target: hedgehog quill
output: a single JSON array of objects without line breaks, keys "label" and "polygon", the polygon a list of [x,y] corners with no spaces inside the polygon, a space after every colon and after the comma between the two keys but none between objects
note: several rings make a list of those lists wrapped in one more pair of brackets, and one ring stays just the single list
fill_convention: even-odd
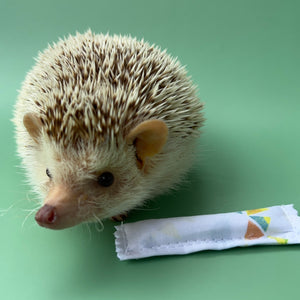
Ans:
[{"label": "hedgehog quill", "polygon": [[120,220],[129,210],[142,205],[147,200],[179,184],[183,177],[193,164],[196,140],[199,135],[199,129],[203,124],[203,105],[198,99],[195,86],[180,63],[158,47],[128,36],[111,36],[88,32],[60,40],[39,54],[35,65],[25,78],[15,107],[14,118],[18,154],[21,158],[29,182],[41,200],[41,207],[36,214],[35,219],[40,226],[52,229],[62,229],[86,222],[95,222],[100,219],[113,218]]}]

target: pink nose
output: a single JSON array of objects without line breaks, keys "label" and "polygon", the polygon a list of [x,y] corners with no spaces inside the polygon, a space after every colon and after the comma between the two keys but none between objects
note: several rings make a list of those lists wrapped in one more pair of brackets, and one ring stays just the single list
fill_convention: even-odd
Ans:
[{"label": "pink nose", "polygon": [[43,205],[36,214],[35,216],[35,220],[37,221],[39,225],[43,226],[51,224],[54,224],[57,219],[57,215],[56,208],[47,204]]}]

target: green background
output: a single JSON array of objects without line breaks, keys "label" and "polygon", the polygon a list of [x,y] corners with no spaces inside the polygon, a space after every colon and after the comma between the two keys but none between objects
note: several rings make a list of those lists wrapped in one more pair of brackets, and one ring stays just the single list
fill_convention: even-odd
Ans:
[{"label": "green background", "polygon": [[220,1],[120,1],[8,1],[0,0],[0,61],[1,195],[0,210],[0,299],[201,299],[298,299],[300,275],[300,246],[285,246],[238,248],[219,252],[209,251],[183,256],[157,257],[133,261],[119,261],[115,255],[113,223],[106,221],[104,232],[100,233],[91,226],[91,230],[81,226],[62,231],[50,231],[37,226],[29,212],[35,205],[34,198],[24,180],[24,176],[15,153],[13,127],[10,121],[17,92],[26,73],[33,64],[38,52],[60,37],[90,28],[96,32],[130,34],[166,48],[186,66],[195,83],[199,86],[199,95],[206,104],[205,112],[207,121],[198,145],[200,158],[188,178],[188,182],[177,191],[157,198],[141,210],[135,211],[127,222],[152,218],[226,212],[292,203],[300,210],[300,128],[299,124],[300,110],[300,1]]}]

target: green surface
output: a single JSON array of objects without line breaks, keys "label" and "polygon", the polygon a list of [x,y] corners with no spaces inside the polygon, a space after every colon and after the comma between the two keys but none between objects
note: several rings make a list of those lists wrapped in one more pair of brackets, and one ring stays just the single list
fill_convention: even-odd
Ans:
[{"label": "green surface", "polygon": [[176,192],[158,198],[144,209],[134,212],[128,221],[152,218],[235,211],[281,204],[293,203],[300,210],[300,127],[299,123],[300,111],[300,1],[164,1],[160,0],[144,1],[0,1],[0,103],[1,153],[0,252],[1,258],[0,273],[1,299],[172,299],[297,299],[299,295],[300,265],[300,246],[257,247],[216,252],[210,251],[184,256],[159,257],[133,261],[119,262],[115,253],[112,223],[106,221],[104,233],[82,226],[62,231],[51,231],[38,227],[27,210],[34,208],[33,196],[23,182],[24,178],[16,156],[11,119],[13,106],[21,83],[32,64],[37,53],[59,37],[91,28],[94,32],[104,32],[130,34],[160,45],[186,65],[194,81],[199,87],[199,94],[206,105],[206,125],[199,143],[200,159],[188,179],[189,183]]}]

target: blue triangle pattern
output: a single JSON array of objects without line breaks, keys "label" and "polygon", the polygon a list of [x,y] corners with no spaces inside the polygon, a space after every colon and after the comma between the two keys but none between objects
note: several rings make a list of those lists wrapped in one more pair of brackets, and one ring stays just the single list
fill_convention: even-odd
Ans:
[{"label": "blue triangle pattern", "polygon": [[265,232],[267,230],[269,225],[265,218],[264,217],[256,216],[250,216],[250,218],[251,218],[257,222],[261,227]]}]

